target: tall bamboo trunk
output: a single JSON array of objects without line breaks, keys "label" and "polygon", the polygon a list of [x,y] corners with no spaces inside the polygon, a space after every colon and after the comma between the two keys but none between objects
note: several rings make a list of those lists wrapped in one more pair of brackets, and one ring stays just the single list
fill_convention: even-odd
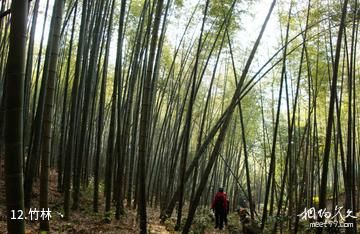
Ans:
[{"label": "tall bamboo trunk", "polygon": [[[51,53],[49,67],[48,77],[44,114],[43,120],[42,143],[41,179],[40,184],[40,208],[45,210],[49,209],[48,198],[48,191],[49,169],[50,156],[51,152],[51,141],[52,131],[54,98],[57,79],[57,64],[59,55],[60,43],[60,35],[63,11],[64,7],[64,0],[57,0],[54,5],[53,18],[55,18],[54,21],[52,34],[50,37],[52,41],[50,49]],[[50,231],[49,223],[49,219],[42,219],[40,222],[40,230],[45,231]]]},{"label": "tall bamboo trunk", "polygon": [[23,112],[24,90],[24,84],[26,36],[26,31],[28,8],[28,0],[23,1],[12,1],[11,8],[11,13],[10,40],[6,76],[6,85],[4,90],[5,94],[5,176],[7,215],[7,231],[10,233],[24,233],[24,219],[11,219],[12,215],[12,211],[17,214],[24,211],[23,173]]}]

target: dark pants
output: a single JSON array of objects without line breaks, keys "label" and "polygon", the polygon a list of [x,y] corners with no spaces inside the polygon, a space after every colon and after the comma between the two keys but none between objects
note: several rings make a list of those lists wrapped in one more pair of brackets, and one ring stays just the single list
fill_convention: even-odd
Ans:
[{"label": "dark pants", "polygon": [[225,218],[226,220],[226,212],[223,210],[215,210],[215,218],[216,224],[215,228],[223,229]]}]

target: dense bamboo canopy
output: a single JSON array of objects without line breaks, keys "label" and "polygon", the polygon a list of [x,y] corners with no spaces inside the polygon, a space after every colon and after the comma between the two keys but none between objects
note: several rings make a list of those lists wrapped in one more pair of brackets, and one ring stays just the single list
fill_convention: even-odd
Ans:
[{"label": "dense bamboo canopy", "polygon": [[[219,233],[213,226],[213,211],[225,219],[225,233],[345,233],[359,232],[360,208],[360,100],[357,91],[360,76],[357,60],[360,8],[357,0],[328,1],[318,0],[198,0],[2,0],[0,5],[0,232],[23,233],[29,231],[91,233],[105,232],[122,233]],[[224,189],[228,200],[226,215],[221,213],[214,206],[213,196]],[[45,211],[51,212],[51,217],[45,218]],[[39,217],[34,219],[34,208]]]}]

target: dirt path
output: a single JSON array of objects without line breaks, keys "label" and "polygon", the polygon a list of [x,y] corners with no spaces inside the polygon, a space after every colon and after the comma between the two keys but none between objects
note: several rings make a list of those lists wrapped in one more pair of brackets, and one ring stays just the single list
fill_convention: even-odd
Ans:
[{"label": "dirt path", "polygon": [[149,230],[150,234],[169,234],[172,232],[167,231],[165,226],[164,225],[156,224],[149,224]]}]

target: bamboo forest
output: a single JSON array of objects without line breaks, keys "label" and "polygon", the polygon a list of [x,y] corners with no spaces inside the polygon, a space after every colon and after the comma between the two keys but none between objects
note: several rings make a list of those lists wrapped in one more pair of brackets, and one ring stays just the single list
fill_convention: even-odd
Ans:
[{"label": "bamboo forest", "polygon": [[108,233],[175,234],[308,233],[360,233],[360,95],[356,85],[360,83],[359,43],[360,1],[356,0],[0,0],[0,233],[21,234],[42,233]]}]

